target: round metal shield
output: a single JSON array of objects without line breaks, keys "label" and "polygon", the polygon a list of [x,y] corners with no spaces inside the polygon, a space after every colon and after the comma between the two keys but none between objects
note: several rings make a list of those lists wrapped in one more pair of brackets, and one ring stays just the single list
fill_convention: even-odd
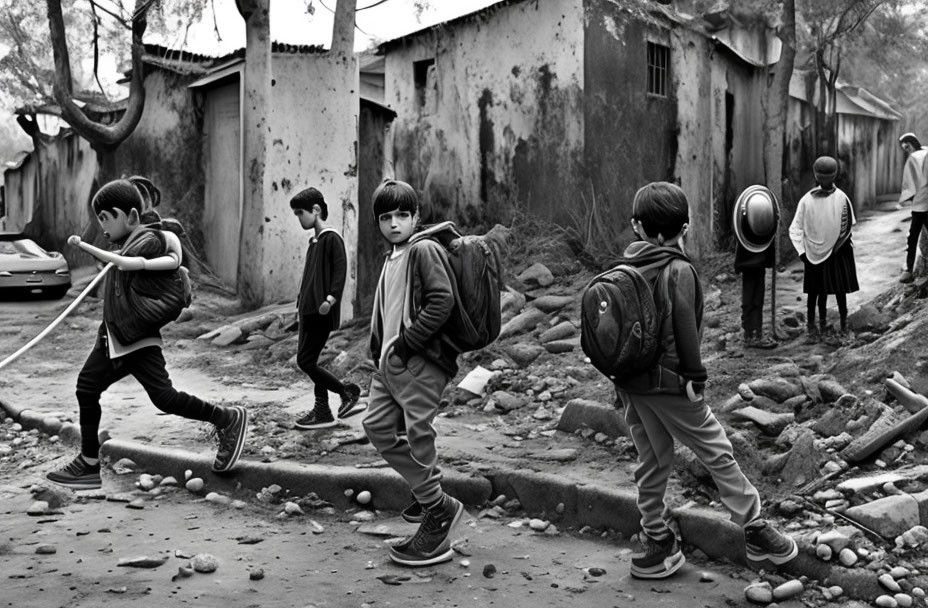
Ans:
[{"label": "round metal shield", "polygon": [[754,185],[744,190],[736,201],[733,211],[732,225],[736,236],[743,247],[749,251],[757,253],[765,250],[775,238],[780,214],[778,202],[772,192],[764,186]]}]

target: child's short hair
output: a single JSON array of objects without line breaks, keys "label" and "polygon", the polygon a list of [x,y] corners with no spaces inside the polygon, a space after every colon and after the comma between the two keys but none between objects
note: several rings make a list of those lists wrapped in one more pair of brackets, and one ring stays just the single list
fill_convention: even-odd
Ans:
[{"label": "child's short hair", "polygon": [[117,179],[106,184],[97,191],[92,200],[91,205],[95,217],[104,211],[112,212],[117,209],[121,210],[128,216],[134,208],[140,215],[145,209],[145,199],[137,186],[127,179]]},{"label": "child's short hair", "polygon": [[419,197],[410,184],[398,180],[386,179],[377,187],[372,196],[372,205],[374,217],[397,210],[415,213],[419,211]]},{"label": "child's short hair", "polygon": [[311,212],[315,205],[319,205],[321,220],[326,221],[328,214],[327,205],[321,192],[315,188],[309,187],[295,194],[291,199],[290,204],[291,209],[300,209]]},{"label": "child's short hair", "polygon": [[667,182],[653,182],[644,186],[637,191],[634,198],[632,212],[632,217],[640,223],[648,237],[655,238],[662,234],[665,239],[669,239],[679,234],[685,224],[689,223],[689,207],[687,198],[680,186]]},{"label": "child's short hair", "polygon": [[915,150],[919,150],[922,147],[918,138],[914,133],[909,132],[902,135],[899,139],[899,144],[907,143],[911,145]]},{"label": "child's short hair", "polygon": [[813,174],[817,183],[821,184],[823,183],[830,184],[834,183],[838,173],[839,167],[837,160],[829,156],[821,156],[816,159],[813,164]]}]

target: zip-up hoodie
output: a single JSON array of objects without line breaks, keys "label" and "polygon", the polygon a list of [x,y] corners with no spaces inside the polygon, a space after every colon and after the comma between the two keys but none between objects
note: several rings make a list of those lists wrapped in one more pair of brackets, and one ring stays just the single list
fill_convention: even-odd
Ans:
[{"label": "zip-up hoodie", "polygon": [[[441,245],[421,234],[415,234],[410,239],[408,249],[404,255],[409,256],[408,260],[402,322],[400,331],[410,352],[417,354],[437,364],[452,377],[458,372],[457,358],[459,351],[444,338],[441,330],[460,301],[447,255]],[[383,342],[383,329],[382,306],[384,274],[382,270],[375,296],[371,325],[370,344],[371,354],[376,366],[380,368],[380,355]]]},{"label": "zip-up hoodie", "polygon": [[[654,290],[655,302],[661,316],[659,365],[664,369],[694,382],[706,382],[707,372],[702,362],[700,349],[702,316],[704,303],[700,281],[693,265],[682,251],[676,247],[659,246],[643,241],[636,241],[626,248],[622,262],[633,266],[639,270]],[[654,386],[648,386],[645,378],[637,378],[618,386],[630,393],[653,392]],[[657,281],[663,270],[666,274],[665,280]],[[665,388],[679,388],[668,384]]]}]

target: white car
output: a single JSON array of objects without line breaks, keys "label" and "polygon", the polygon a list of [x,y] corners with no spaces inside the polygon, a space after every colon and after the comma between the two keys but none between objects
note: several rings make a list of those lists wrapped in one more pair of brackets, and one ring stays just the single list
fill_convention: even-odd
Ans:
[{"label": "white car", "polygon": [[71,287],[71,276],[67,260],[59,252],[47,252],[32,240],[20,233],[0,232],[0,293],[42,294],[55,298],[62,298]]}]

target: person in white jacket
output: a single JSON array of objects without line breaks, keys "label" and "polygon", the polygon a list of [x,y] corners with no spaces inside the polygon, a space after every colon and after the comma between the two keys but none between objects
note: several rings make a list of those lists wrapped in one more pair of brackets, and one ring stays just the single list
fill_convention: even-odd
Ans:
[{"label": "person in white jacket", "polygon": [[911,221],[907,238],[906,261],[906,267],[899,280],[900,283],[911,283],[914,279],[913,270],[917,252],[919,239],[923,229],[928,225],[928,173],[926,173],[925,161],[928,151],[922,147],[918,138],[913,133],[906,133],[900,137],[899,141],[903,150],[908,156],[903,173],[902,190],[899,201],[899,205],[911,204]]}]

